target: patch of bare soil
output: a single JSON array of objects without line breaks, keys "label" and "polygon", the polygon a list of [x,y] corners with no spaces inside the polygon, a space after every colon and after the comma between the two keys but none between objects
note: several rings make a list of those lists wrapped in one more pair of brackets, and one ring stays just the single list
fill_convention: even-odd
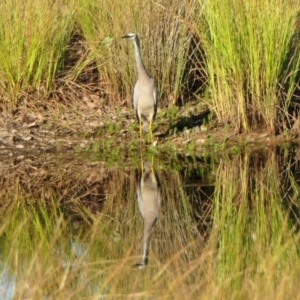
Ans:
[{"label": "patch of bare soil", "polygon": [[[17,156],[27,153],[35,154],[68,150],[88,148],[94,142],[115,138],[116,143],[130,144],[132,140],[139,139],[138,125],[132,108],[123,107],[118,109],[107,107],[103,107],[101,101],[92,100],[94,95],[80,97],[81,101],[76,101],[73,107],[49,101],[49,106],[46,110],[40,109],[21,108],[9,117],[2,115],[0,133],[0,156]],[[196,114],[188,114],[188,110],[182,109],[182,115],[170,125],[168,120],[163,117],[158,119],[154,136],[158,146],[162,146],[168,142],[172,142],[180,152],[190,145],[199,149],[216,144],[220,144],[226,147],[231,147],[235,145],[258,147],[290,142],[299,143],[300,126],[296,127],[288,134],[273,136],[264,131],[245,134],[237,134],[232,130],[213,124],[203,125],[207,114],[205,110]],[[92,108],[85,102],[93,101]]]}]

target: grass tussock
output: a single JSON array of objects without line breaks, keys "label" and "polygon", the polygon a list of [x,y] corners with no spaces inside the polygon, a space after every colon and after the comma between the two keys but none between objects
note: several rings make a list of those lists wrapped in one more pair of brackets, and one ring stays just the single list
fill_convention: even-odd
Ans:
[{"label": "grass tussock", "polygon": [[73,28],[72,10],[66,7],[65,1],[38,1],[22,2],[13,0],[9,1],[3,0],[0,4],[0,72],[0,84],[2,91],[4,91],[9,101],[15,104],[20,97],[30,92],[35,92],[44,94],[51,91],[54,79],[62,69],[62,55],[69,41],[71,32]]},{"label": "grass tussock", "polygon": [[206,68],[208,79],[208,98],[220,122],[231,123],[238,130],[247,131],[264,127],[270,132],[274,133],[284,126],[284,117],[287,117],[290,104],[297,85],[297,75],[300,64],[299,53],[299,1],[230,1],[216,1],[199,1],[202,9],[202,17],[199,24],[199,34],[201,38],[206,60]]}]

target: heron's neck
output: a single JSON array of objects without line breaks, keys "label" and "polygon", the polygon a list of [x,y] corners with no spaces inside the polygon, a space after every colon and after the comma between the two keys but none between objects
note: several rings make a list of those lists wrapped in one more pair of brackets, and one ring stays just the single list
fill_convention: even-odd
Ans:
[{"label": "heron's neck", "polygon": [[135,53],[135,57],[137,66],[137,70],[140,78],[140,76],[145,76],[149,77],[149,75],[146,70],[144,64],[142,60],[140,51],[139,47],[135,41],[134,43]]}]

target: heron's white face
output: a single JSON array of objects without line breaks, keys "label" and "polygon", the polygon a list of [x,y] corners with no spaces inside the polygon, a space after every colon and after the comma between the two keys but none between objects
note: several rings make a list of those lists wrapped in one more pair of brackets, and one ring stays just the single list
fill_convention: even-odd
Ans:
[{"label": "heron's white face", "polygon": [[135,34],[137,33],[129,33],[123,36],[122,37],[122,38],[135,39],[137,35]]}]

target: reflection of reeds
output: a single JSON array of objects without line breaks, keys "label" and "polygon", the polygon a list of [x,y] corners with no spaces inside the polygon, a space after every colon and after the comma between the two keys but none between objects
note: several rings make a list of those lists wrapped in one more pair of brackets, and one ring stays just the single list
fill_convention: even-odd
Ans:
[{"label": "reflection of reeds", "polygon": [[[280,175],[275,152],[270,150],[265,152],[247,153],[242,157],[237,157],[229,162],[222,161],[217,175],[214,205],[214,227],[212,235],[215,244],[216,258],[214,269],[216,284],[224,294],[230,296],[233,290],[238,297],[247,298],[255,292],[263,297],[273,292],[272,296],[276,297],[276,285],[282,288],[287,276],[294,283],[298,276],[295,276],[299,270],[299,264],[294,264],[298,259],[298,236],[293,233],[293,225],[289,219],[286,209],[282,204]],[[285,292],[293,292],[288,287]]]},{"label": "reflection of reeds", "polygon": [[[173,281],[190,260],[197,258],[199,249],[193,241],[198,234],[190,203],[185,200],[185,193],[179,173],[159,173],[162,189],[164,211],[152,232],[151,251],[151,260],[148,273],[136,273],[131,266],[136,261],[140,251],[143,232],[143,220],[136,201],[136,170],[120,171],[111,169],[104,172],[100,167],[98,175],[95,169],[90,168],[88,172],[82,171],[80,175],[65,164],[63,173],[59,169],[56,177],[51,171],[44,177],[22,177],[19,172],[15,174],[18,183],[13,186],[10,180],[10,189],[2,190],[2,195],[11,200],[6,202],[6,210],[2,210],[3,221],[2,230],[7,235],[2,237],[4,242],[3,259],[10,266],[9,270],[18,283],[17,287],[18,295],[29,292],[36,297],[46,294],[60,297],[72,294],[71,285],[80,294],[88,289],[81,285],[88,277],[92,285],[101,280],[102,284],[98,287],[99,293],[141,293],[146,295],[163,291],[168,281]],[[97,215],[93,214],[81,204],[80,198],[86,203],[95,189],[91,188],[97,183],[96,177],[102,185],[101,191],[105,193],[105,201]],[[72,227],[74,212],[80,223],[75,232]],[[73,187],[75,177],[82,186]],[[42,274],[39,279],[35,284],[36,274]],[[43,174],[39,169],[35,169],[36,174]],[[87,173],[89,175],[88,184],[86,179]],[[65,187],[65,191],[56,189]],[[31,193],[35,186],[35,193]],[[98,197],[102,197],[101,192]],[[62,289],[57,291],[57,287]]]},{"label": "reflection of reeds", "polygon": [[[131,267],[140,258],[143,235],[143,218],[139,212],[136,196],[136,170],[129,168],[125,170],[112,169],[102,169],[100,164],[87,165],[76,173],[77,165],[56,164],[56,173],[49,170],[48,177],[20,176],[21,171],[2,176],[0,224],[1,244],[1,275],[10,275],[16,286],[16,300],[26,296],[36,299],[45,297],[59,299],[139,298],[194,299],[274,299],[291,298],[299,291],[298,284],[300,271],[297,224],[299,185],[292,173],[300,166],[298,162],[281,152],[271,149],[253,153],[248,152],[230,159],[221,159],[214,168],[216,176],[212,184],[204,180],[212,174],[198,173],[198,182],[185,184],[191,172],[163,171],[156,165],[161,185],[162,203],[162,212],[151,233],[149,266],[145,269],[139,270]],[[102,205],[97,212],[91,211],[87,204],[99,196]],[[74,230],[73,224],[74,214],[79,222]],[[72,181],[77,183],[77,189],[70,185]],[[37,167],[34,172],[43,174]],[[194,162],[193,170],[197,171],[197,166]],[[60,191],[57,186],[67,189]]]}]

